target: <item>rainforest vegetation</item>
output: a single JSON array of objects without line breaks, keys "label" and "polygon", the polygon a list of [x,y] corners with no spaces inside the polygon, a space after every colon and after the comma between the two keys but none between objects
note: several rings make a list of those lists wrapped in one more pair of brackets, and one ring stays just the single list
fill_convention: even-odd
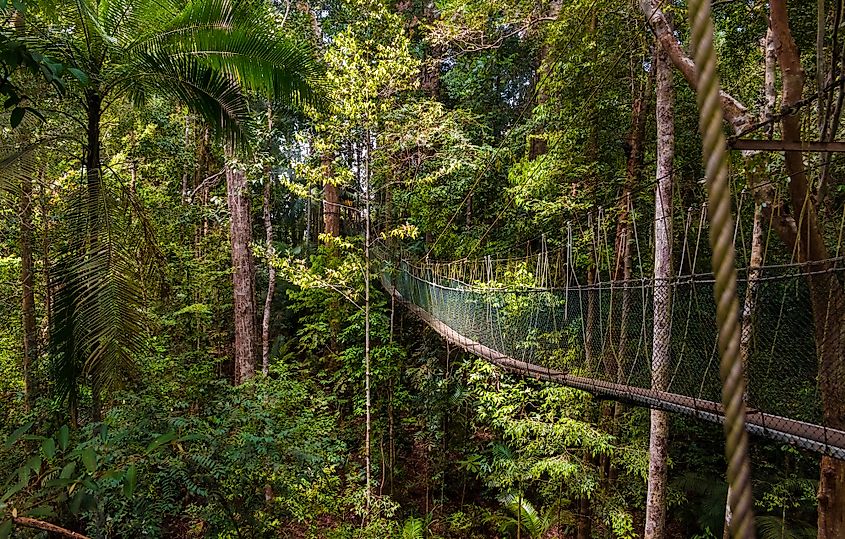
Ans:
[{"label": "rainforest vegetation", "polygon": [[[0,538],[575,538],[727,538],[725,431],[715,422],[602,398],[585,391],[509,372],[445,340],[397,300],[384,277],[399,257],[424,263],[466,261],[523,260],[478,287],[538,289],[548,285],[533,254],[558,252],[578,283],[661,282],[712,271],[698,94],[716,80],[694,57],[687,0],[0,0],[0,523]],[[752,335],[785,330],[819,362],[800,380],[776,364],[766,374],[779,388],[784,410],[804,391],[827,427],[845,430],[845,285],[830,276],[842,241],[845,165],[832,145],[811,153],[807,144],[840,141],[845,90],[845,35],[842,0],[712,0],[711,7],[726,137],[782,144],[729,151],[738,268],[752,268],[740,293],[743,361]],[[762,436],[749,437],[755,534],[767,538],[845,538],[845,461]],[[808,308],[772,310],[772,323],[753,323],[755,267],[803,263]],[[684,322],[667,316],[673,301],[654,292],[654,336]],[[555,336],[561,364],[590,346],[575,333]],[[675,352],[653,345],[652,388],[667,389],[659,360]],[[503,294],[504,309],[520,308]]]}]

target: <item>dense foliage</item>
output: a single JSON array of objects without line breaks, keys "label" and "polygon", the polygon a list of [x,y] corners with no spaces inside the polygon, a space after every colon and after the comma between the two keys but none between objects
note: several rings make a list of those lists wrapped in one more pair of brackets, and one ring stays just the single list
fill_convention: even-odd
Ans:
[{"label": "dense foliage", "polygon": [[[0,3],[0,94],[5,98],[0,168],[0,537],[47,537],[51,525],[93,537],[635,538],[643,535],[649,466],[649,411],[597,399],[585,392],[517,377],[449,346],[395,302],[379,283],[388,246],[420,259],[446,260],[516,255],[568,246],[580,279],[620,279],[619,234],[631,220],[644,223],[636,272],[644,279],[651,275],[655,196],[654,35],[638,5],[600,0],[418,1],[24,0]],[[722,537],[726,492],[722,429],[690,418],[671,418],[666,537]],[[752,450],[758,534],[763,537],[816,537],[818,456],[755,438]],[[726,91],[764,118],[766,4],[714,1],[720,69]],[[705,198],[695,93],[676,70],[673,214],[677,243]],[[781,205],[792,176],[779,152],[750,158],[733,151],[731,179],[741,238],[752,236],[754,178],[763,175]],[[839,158],[807,157],[814,184],[827,182],[817,201],[823,238],[837,256],[844,185]],[[808,75],[816,71],[816,2],[790,2],[790,23]],[[806,137],[835,139],[839,125],[819,131],[824,108],[811,104],[803,118]],[[703,240],[696,259],[673,252],[676,272],[709,272],[708,249]],[[662,8],[687,43],[686,3],[668,1]],[[521,265],[490,286],[536,286],[529,268]],[[828,6],[825,51],[838,53],[837,7]],[[787,262],[798,250],[774,237],[766,262]]]}]

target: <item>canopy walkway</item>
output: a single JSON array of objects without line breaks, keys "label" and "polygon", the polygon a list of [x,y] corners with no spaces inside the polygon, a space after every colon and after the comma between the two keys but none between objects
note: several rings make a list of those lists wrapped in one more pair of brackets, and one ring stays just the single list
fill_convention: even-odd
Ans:
[{"label": "canopy walkway", "polygon": [[[665,282],[643,279],[579,285],[566,275],[564,287],[549,286],[548,257],[536,256],[536,273],[528,264],[484,259],[457,270],[450,264],[414,265],[406,261],[387,265],[381,276],[383,285],[393,297],[452,344],[509,371],[583,390],[604,398],[685,414],[720,424],[724,419],[720,396],[712,275],[687,275]],[[765,267],[754,275],[754,333],[747,343],[747,431],[762,436],[845,460],[845,432],[824,425],[819,387],[820,378],[837,373],[819,373],[806,275],[810,268],[791,265]],[[652,360],[654,316],[653,301],[662,294],[672,294],[668,313],[670,362],[660,390],[654,389]],[[824,271],[842,282],[844,267],[835,259]],[[747,271],[740,274],[739,293],[743,299],[748,280]],[[500,279],[509,282],[525,282],[520,286],[503,286]]]}]

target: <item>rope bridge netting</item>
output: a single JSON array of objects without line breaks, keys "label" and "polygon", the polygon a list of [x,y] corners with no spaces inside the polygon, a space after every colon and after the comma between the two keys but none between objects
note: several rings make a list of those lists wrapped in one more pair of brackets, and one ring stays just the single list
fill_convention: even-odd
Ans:
[{"label": "rope bridge netting", "polygon": [[[723,422],[712,274],[684,275],[665,282],[647,278],[580,285],[567,275],[564,286],[551,286],[547,254],[519,261],[482,259],[457,269],[454,264],[415,264],[405,261],[386,265],[381,277],[386,289],[450,342],[513,372],[559,383],[611,399],[687,414],[715,422]],[[845,460],[845,432],[827,427],[822,407],[821,383],[845,379],[845,373],[819,368],[808,277],[827,276],[840,287],[845,275],[843,259],[828,260],[822,269],[791,264],[766,267],[740,273],[738,296],[743,306],[751,281],[754,311],[741,313],[747,382],[747,428],[750,432]],[[655,322],[663,328],[658,334],[667,336],[654,343]],[[655,300],[664,305],[655,321]]]}]

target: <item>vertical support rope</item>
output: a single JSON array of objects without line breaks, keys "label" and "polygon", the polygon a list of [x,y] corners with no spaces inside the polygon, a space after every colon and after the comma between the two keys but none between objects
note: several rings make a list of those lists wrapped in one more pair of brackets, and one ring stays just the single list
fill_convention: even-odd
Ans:
[{"label": "vertical support rope", "polygon": [[725,137],[722,128],[724,120],[720,104],[720,87],[716,65],[716,56],[713,43],[714,29],[710,14],[710,0],[691,0],[688,5],[694,59],[699,69],[699,86],[697,94],[709,200],[710,232],[715,283],[714,292],[718,330],[718,344],[721,356],[722,399],[725,412],[726,454],[728,465],[727,473],[731,491],[729,502],[733,517],[731,523],[731,537],[749,539],[754,537],[753,507],[748,452],[748,437],[745,429],[744,380],[740,349],[739,304],[736,289],[737,274],[732,236],[733,228],[728,180],[728,167]]}]

